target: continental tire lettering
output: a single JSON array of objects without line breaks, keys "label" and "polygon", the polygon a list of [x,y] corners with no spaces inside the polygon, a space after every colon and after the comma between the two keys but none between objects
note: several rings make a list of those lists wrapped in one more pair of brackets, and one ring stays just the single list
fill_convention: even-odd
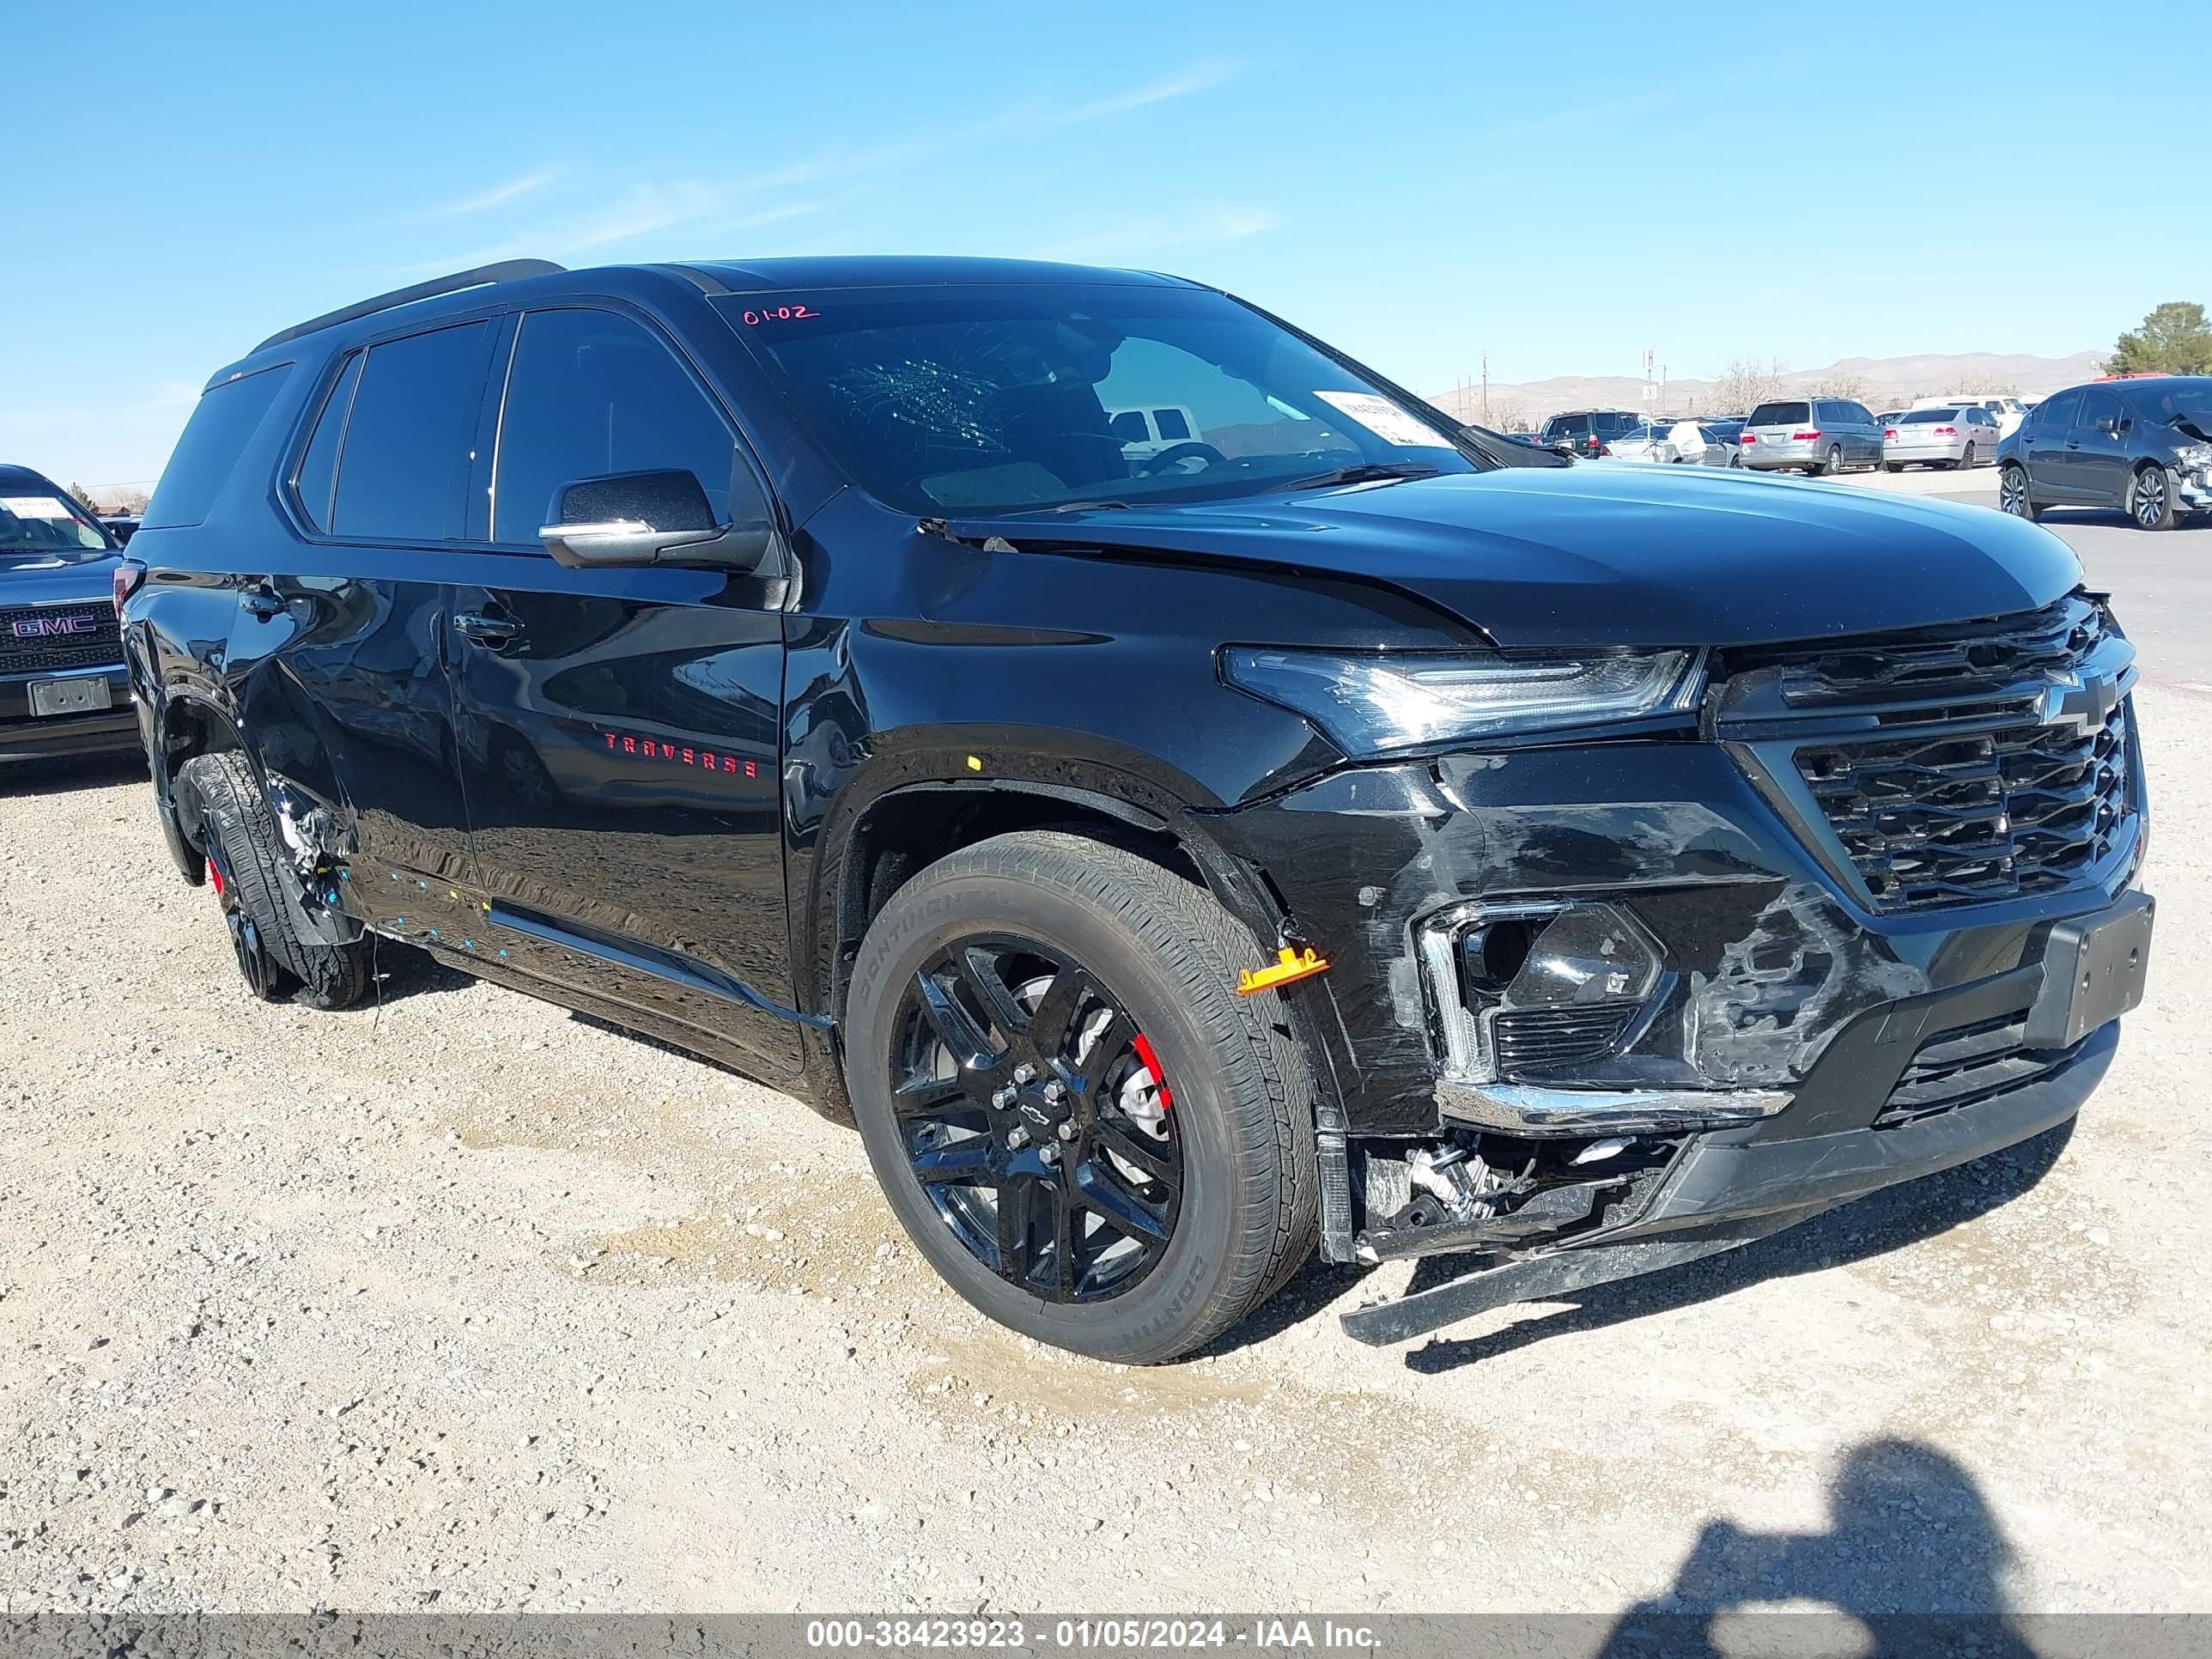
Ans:
[{"label": "continental tire lettering", "polygon": [[1197,1293],[1200,1281],[1210,1265],[1205,1257],[1200,1256],[1194,1260],[1174,1299],[1168,1306],[1136,1327],[1133,1334],[1139,1337],[1148,1337],[1176,1322],[1182,1312]]}]

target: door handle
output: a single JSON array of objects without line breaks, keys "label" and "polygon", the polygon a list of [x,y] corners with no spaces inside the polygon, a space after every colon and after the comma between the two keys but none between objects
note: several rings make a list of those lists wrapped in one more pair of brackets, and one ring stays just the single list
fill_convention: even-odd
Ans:
[{"label": "door handle", "polygon": [[261,621],[268,621],[284,614],[287,609],[286,602],[265,582],[252,585],[241,591],[240,604],[246,613]]},{"label": "door handle", "polygon": [[464,612],[454,615],[452,620],[453,629],[465,637],[481,642],[495,644],[510,641],[524,633],[523,624],[513,619],[481,612]]}]

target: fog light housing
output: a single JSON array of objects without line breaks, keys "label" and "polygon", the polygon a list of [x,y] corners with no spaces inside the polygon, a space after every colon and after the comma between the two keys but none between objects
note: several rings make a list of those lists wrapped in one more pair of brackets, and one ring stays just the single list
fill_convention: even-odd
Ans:
[{"label": "fog light housing", "polygon": [[1543,1073],[1609,1056],[1625,1045],[1668,978],[1661,947],[1632,915],[1612,902],[1556,902],[1462,905],[1430,919],[1420,928],[1419,945],[1448,1079],[1486,1083],[1528,1073]]}]

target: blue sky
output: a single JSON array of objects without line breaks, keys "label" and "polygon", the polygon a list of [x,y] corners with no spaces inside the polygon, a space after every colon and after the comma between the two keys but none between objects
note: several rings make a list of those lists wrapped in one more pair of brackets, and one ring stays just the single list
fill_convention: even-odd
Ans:
[{"label": "blue sky", "polygon": [[[536,253],[567,263],[863,251],[995,252],[1166,268],[1241,292],[1425,391],[1473,375],[1486,349],[1495,380],[1635,372],[1649,343],[1677,376],[1710,374],[1740,353],[1814,368],[1849,355],[2102,349],[2160,301],[2212,298],[2212,237],[2202,202],[2203,120],[2185,90],[2212,50],[2212,8],[2013,3],[1800,8],[1540,1],[1443,4],[758,4],[125,5],[29,8],[9,24],[8,256],[0,261],[0,456],[91,484],[152,477],[207,374],[270,331],[368,294],[493,258]],[[2124,94],[2110,89],[2148,29],[2179,80]],[[1987,176],[1977,179],[1955,135],[1986,131]],[[2163,206],[2147,225],[2137,213],[2145,180]]]}]

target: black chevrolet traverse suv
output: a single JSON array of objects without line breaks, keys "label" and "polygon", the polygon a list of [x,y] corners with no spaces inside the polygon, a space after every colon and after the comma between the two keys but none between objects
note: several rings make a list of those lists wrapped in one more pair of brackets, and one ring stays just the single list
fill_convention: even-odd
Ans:
[{"label": "black chevrolet traverse suv", "polygon": [[[1226,1332],[1306,1261],[1456,1255],[1457,1275],[1346,1321],[1369,1341],[1738,1244],[1873,1189],[1975,1158],[2068,1121],[2103,1076],[2144,976],[2151,902],[2131,888],[2145,835],[2130,642],[2056,538],[1999,514],[1729,473],[1582,466],[1474,431],[1281,321],[1212,289],[1160,276],[990,261],[821,258],[566,271],[533,263],[467,272],[286,330],[212,378],[131,550],[146,568],[124,616],[163,832],[188,880],[212,879],[250,986],[333,1006],[364,994],[372,935],[714,1057],[856,1123],[890,1203],[924,1255],[975,1306],[1036,1338],[1121,1361],[1168,1360]],[[1109,410],[1187,410],[1188,438],[1127,443]]]},{"label": "black chevrolet traverse suv", "polygon": [[26,467],[0,465],[0,761],[130,750],[138,743],[138,725],[130,708],[115,609],[115,576],[121,565],[118,544],[112,532],[47,477]]}]

